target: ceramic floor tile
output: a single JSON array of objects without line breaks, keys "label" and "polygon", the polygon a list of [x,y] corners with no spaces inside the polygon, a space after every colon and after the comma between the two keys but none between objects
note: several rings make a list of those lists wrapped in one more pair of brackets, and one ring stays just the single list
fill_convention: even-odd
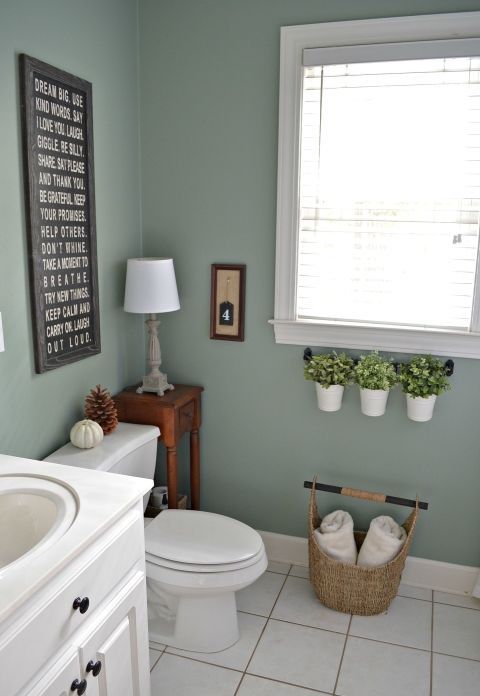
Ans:
[{"label": "ceramic floor tile", "polygon": [[183,651],[168,647],[166,652],[175,654],[224,667],[244,671],[253,652],[266,622],[265,618],[249,614],[239,613],[238,616],[240,635],[239,641],[234,645],[226,650],[214,653],[199,653]]},{"label": "ceramic floor tile", "polygon": [[236,593],[237,610],[268,617],[272,609],[285,580],[285,576],[277,573],[265,572],[258,580],[248,587]]},{"label": "ceramic floor tile", "polygon": [[463,595],[458,595],[444,592],[434,591],[433,596],[435,602],[451,605],[480,610],[480,599],[471,596]]},{"label": "ceramic floor tile", "polygon": [[151,680],[152,696],[234,696],[235,692],[242,677],[242,673],[187,659],[164,652],[151,673]]},{"label": "ceramic floor tile", "polygon": [[320,603],[307,579],[288,576],[272,613],[272,618],[324,629],[345,633],[347,632],[350,619],[350,615],[337,612],[327,608]]},{"label": "ceramic floor tile", "polygon": [[415,587],[410,585],[403,584],[401,583],[398,591],[398,595],[401,596],[419,599],[428,601],[432,601],[432,591],[431,589]]},{"label": "ceramic floor tile", "polygon": [[293,565],[290,571],[290,575],[296,577],[309,578],[309,570],[308,566],[305,566]]},{"label": "ceramic floor tile", "polygon": [[159,658],[161,656],[162,652],[156,650],[150,649],[149,650],[150,671],[151,671]]},{"label": "ceramic floor tile", "polygon": [[480,662],[442,655],[434,654],[433,659],[433,681],[432,696],[450,696],[454,695],[461,696],[477,696],[480,692]]},{"label": "ceramic floor tile", "polygon": [[351,623],[350,632],[352,636],[362,637],[404,646],[430,650],[431,644],[431,618],[432,606],[431,602],[396,596],[386,613],[372,617],[354,616]]},{"label": "ceramic floor tile", "polygon": [[[347,643],[337,687],[335,693],[341,696],[429,696],[430,690],[430,653],[404,647],[349,637]],[[455,692],[448,696],[461,696]]]},{"label": "ceramic floor tile", "polygon": [[268,564],[267,571],[278,573],[286,575],[290,569],[290,564],[276,561],[269,561]]},{"label": "ceramic floor tile", "polygon": [[237,696],[315,696],[316,693],[321,694],[326,692],[313,692],[309,689],[307,690],[300,687],[294,686],[249,675],[246,674],[237,693]]},{"label": "ceramic floor tile", "polygon": [[433,635],[433,650],[440,653],[444,653],[454,656],[480,660],[480,612],[477,610],[434,603]]},{"label": "ceramic floor tile", "polygon": [[269,621],[247,670],[251,674],[279,680],[295,685],[329,693],[333,691],[345,640],[342,635],[317,629],[273,620]]}]

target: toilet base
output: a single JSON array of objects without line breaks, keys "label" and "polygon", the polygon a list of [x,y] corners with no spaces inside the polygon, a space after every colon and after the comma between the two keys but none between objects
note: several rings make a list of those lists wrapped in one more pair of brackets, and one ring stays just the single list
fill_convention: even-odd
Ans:
[{"label": "toilet base", "polygon": [[178,604],[175,618],[171,620],[158,616],[149,616],[149,638],[151,643],[163,644],[180,649],[195,652],[209,653],[218,652],[226,649],[238,641],[239,635],[235,596],[235,592],[227,592],[219,594],[211,594],[207,596],[182,596],[178,598]]}]

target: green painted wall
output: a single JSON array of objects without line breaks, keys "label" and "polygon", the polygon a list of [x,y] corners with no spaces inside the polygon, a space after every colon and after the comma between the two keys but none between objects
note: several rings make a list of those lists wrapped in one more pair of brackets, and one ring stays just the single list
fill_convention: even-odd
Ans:
[{"label": "green painted wall", "polygon": [[[439,400],[434,420],[426,425],[408,422],[401,393],[392,393],[387,414],[377,420],[360,415],[358,394],[352,387],[340,414],[322,414],[316,409],[314,387],[302,378],[302,347],[276,346],[268,320],[273,316],[278,90],[279,30],[282,25],[410,14],[479,10],[479,0],[383,0],[322,2],[314,0],[140,0],[140,59],[144,254],[174,256],[182,305],[181,311],[164,317],[162,335],[164,366],[173,380],[205,385],[202,443],[203,506],[207,509],[235,516],[258,528],[295,535],[305,535],[307,496],[301,483],[317,471],[324,481],[379,490],[410,497],[417,493],[431,503],[431,510],[421,517],[412,553],[417,556],[480,566],[478,535],[480,524],[480,442],[479,425],[480,361],[457,360],[453,390]],[[211,262],[247,262],[246,342],[238,344],[209,340],[209,275]],[[345,503],[363,524],[380,508]],[[323,510],[344,504],[335,496],[323,496]],[[405,509],[392,509],[399,518]]]},{"label": "green painted wall", "polygon": [[[30,457],[42,457],[67,439],[70,426],[80,417],[83,398],[90,388],[99,382],[115,390],[134,380],[143,369],[143,350],[138,345],[142,330],[139,320],[122,311],[125,258],[141,252],[139,180],[137,0],[41,0],[2,0],[0,4],[0,204],[1,216],[0,239],[0,305],[4,326],[6,351],[0,354],[0,452]],[[97,233],[102,345],[102,354],[42,375],[34,372],[23,191],[18,74],[18,54],[24,52],[92,82],[93,94]]]}]

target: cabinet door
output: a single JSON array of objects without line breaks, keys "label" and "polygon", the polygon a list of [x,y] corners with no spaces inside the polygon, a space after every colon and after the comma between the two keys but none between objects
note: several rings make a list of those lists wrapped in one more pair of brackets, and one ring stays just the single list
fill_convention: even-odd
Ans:
[{"label": "cabinet door", "polygon": [[[121,590],[115,594],[115,599],[102,610],[102,614],[92,633],[80,644],[80,652],[83,677],[87,679],[88,685],[87,692],[89,696],[150,696],[150,685],[145,580],[145,574],[137,571]],[[91,669],[87,671],[89,663],[92,667],[100,663],[101,667],[96,677]]]},{"label": "cabinet door", "polygon": [[81,671],[78,651],[76,650],[65,654],[44,676],[38,683],[22,692],[22,696],[72,696],[71,686],[75,679],[81,681]]}]

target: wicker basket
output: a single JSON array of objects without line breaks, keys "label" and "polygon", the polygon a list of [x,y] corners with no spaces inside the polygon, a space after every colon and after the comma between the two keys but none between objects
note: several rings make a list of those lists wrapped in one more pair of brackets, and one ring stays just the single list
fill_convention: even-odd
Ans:
[{"label": "wicker basket", "polygon": [[[377,567],[368,567],[346,564],[333,559],[323,552],[314,538],[314,530],[320,526],[321,520],[318,514],[316,499],[315,479],[314,478],[309,507],[309,564],[310,580],[317,596],[324,605],[337,611],[358,615],[375,615],[385,612],[397,593],[401,577],[418,516],[418,498],[415,507],[403,525],[407,533],[407,538],[399,554],[387,564]],[[342,495],[380,502],[385,502],[385,495],[350,489],[342,489]],[[355,540],[359,550],[367,532],[355,531]]]}]

